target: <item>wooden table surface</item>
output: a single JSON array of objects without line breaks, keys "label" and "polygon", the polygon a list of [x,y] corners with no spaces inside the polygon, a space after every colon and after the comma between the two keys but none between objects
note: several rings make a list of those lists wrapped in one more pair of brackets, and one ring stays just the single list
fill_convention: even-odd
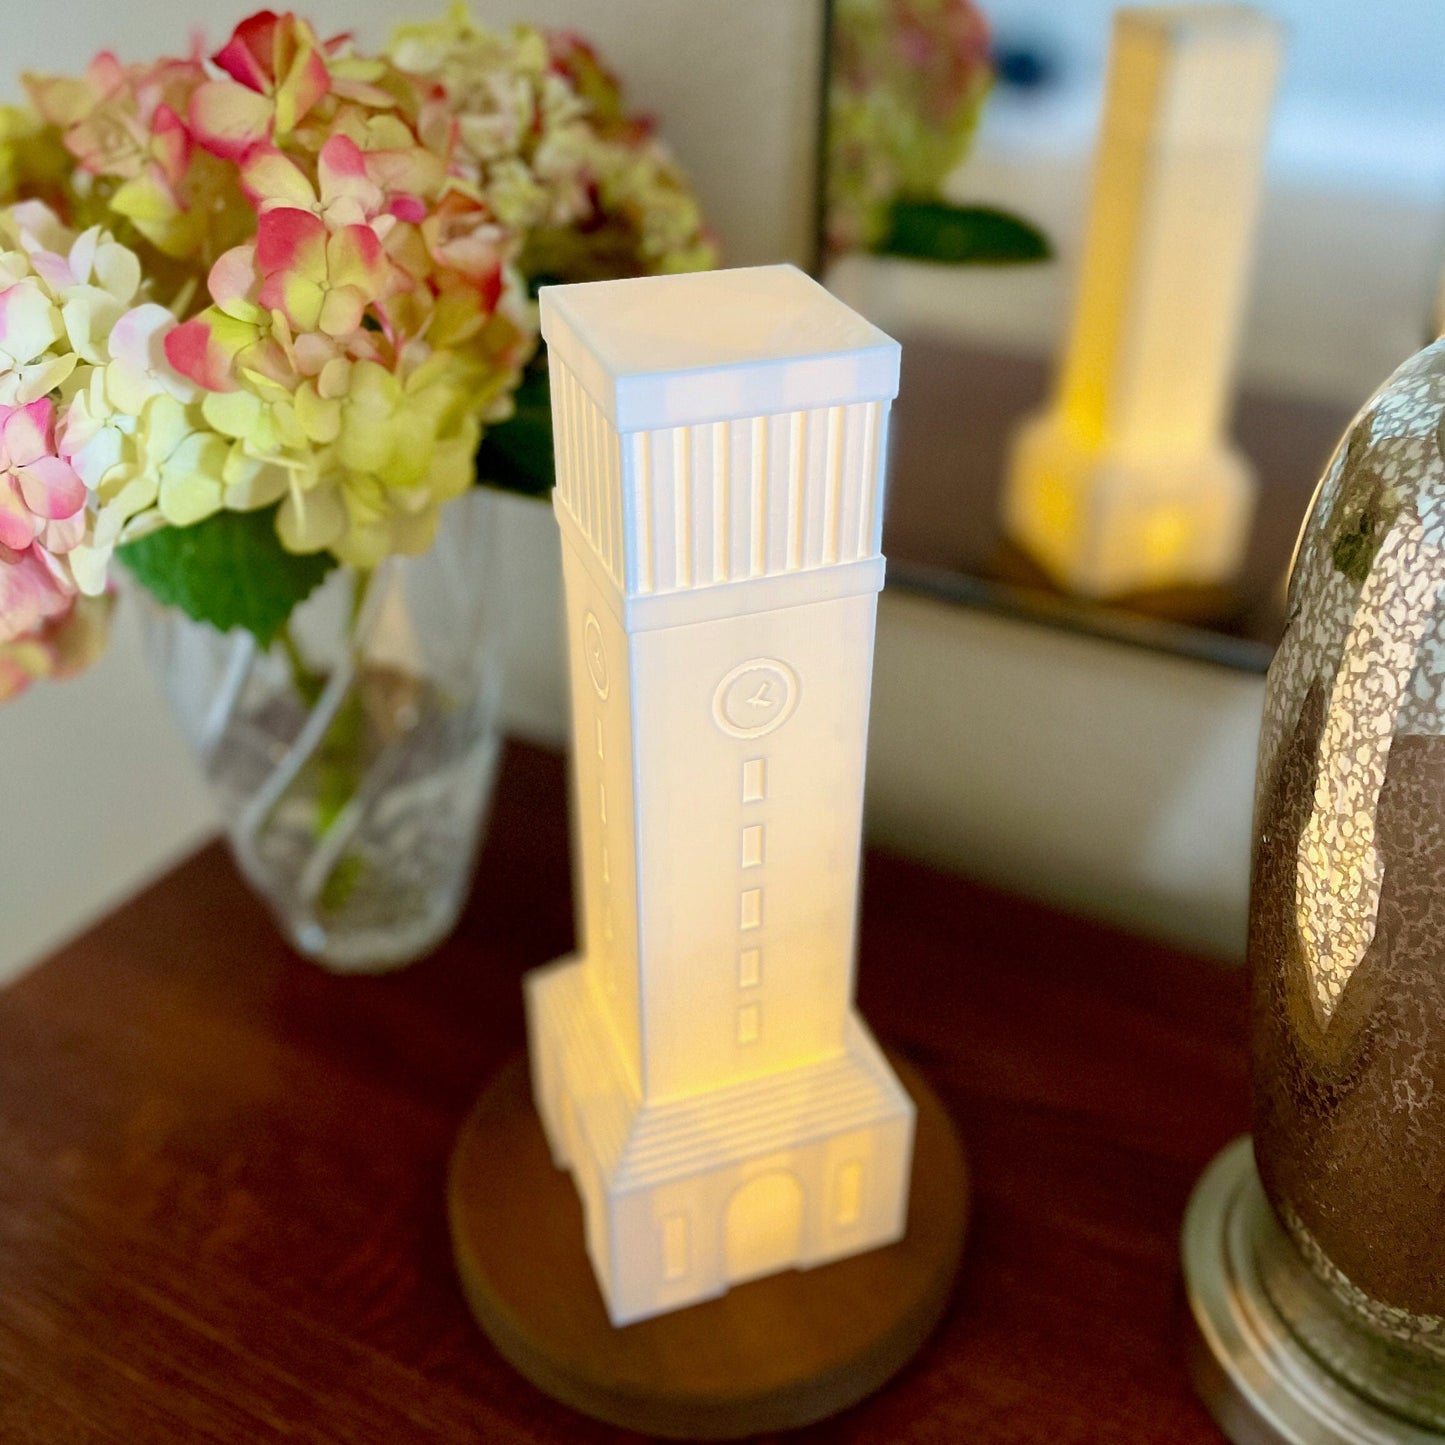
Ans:
[{"label": "wooden table surface", "polygon": [[[560,758],[516,745],[510,748],[474,896],[456,937],[432,958],[388,978],[337,978],[289,953],[217,844],[202,851],[0,994],[0,1441],[13,1445],[83,1442],[588,1442],[633,1438],[574,1416],[513,1375],[474,1327],[452,1273],[442,1198],[452,1138],[480,1086],[522,1040],[521,972],[568,950],[572,929]],[[869,1403],[795,1437],[801,1441],[1220,1442],[1182,1368],[1178,1233],[1185,1200],[1205,1162],[1246,1123],[1243,981],[1237,974],[887,856],[869,855],[863,893],[860,1003],[879,1034],[923,1068],[957,1119],[975,1171],[975,1214],[956,1300],[940,1332],[905,1374]]]}]

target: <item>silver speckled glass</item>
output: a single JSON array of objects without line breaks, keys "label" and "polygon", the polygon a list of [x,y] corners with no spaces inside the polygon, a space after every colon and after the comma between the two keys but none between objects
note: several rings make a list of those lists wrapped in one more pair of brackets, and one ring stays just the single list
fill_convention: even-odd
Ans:
[{"label": "silver speckled glass", "polygon": [[1360,412],[1327,469],[1303,535],[1291,583],[1288,627],[1269,674],[1258,774],[1249,954],[1253,981],[1254,1141],[1260,1173],[1282,1231],[1260,1244],[1261,1271],[1267,1290],[1299,1339],[1321,1363],[1374,1400],[1420,1423],[1445,1427],[1445,444],[1445,345],[1443,340],[1408,361]]}]

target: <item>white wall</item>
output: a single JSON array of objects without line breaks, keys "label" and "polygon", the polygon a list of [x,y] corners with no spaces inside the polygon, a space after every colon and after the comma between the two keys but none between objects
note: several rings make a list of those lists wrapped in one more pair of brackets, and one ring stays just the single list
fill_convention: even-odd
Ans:
[{"label": "white wall", "polygon": [[209,804],[197,769],[185,754],[141,656],[139,631],[128,609],[120,617],[112,649],[91,671],[68,683],[36,688],[0,709],[0,915],[0,980],[105,909],[214,829]]},{"label": "white wall", "polygon": [[1244,944],[1254,763],[1264,690],[1260,676],[886,590],[880,610],[869,758],[867,817],[872,840],[897,851],[1220,957],[1239,958]]}]

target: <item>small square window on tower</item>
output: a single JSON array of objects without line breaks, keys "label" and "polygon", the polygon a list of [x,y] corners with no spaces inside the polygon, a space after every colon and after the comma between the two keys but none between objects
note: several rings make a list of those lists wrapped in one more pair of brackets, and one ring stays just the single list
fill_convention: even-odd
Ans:
[{"label": "small square window on tower", "polygon": [[743,930],[757,929],[761,926],[763,913],[762,891],[759,887],[743,890],[740,899],[740,925]]},{"label": "small square window on tower", "polygon": [[739,1044],[751,1044],[758,1039],[760,1032],[760,1009],[757,1004],[749,1003],[739,1008],[737,1019],[737,1036]]},{"label": "small square window on tower", "polygon": [[744,827],[741,837],[741,867],[748,868],[760,866],[764,860],[764,829],[762,823]]},{"label": "small square window on tower", "polygon": [[761,962],[761,950],[755,947],[742,949],[739,956],[738,982],[741,987],[748,988],[757,986],[760,982]]},{"label": "small square window on tower", "polygon": [[742,801],[746,803],[761,801],[766,797],[766,768],[765,759],[755,758],[746,761],[743,766]]},{"label": "small square window on tower", "polygon": [[836,1175],[834,1221],[837,1226],[846,1227],[856,1223],[861,1213],[863,1168],[861,1162],[852,1159],[840,1165]]}]

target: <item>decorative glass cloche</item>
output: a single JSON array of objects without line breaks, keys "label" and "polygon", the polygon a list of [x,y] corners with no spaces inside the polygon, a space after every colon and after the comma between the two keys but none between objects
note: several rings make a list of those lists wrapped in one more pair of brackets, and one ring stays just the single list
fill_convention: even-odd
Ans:
[{"label": "decorative glass cloche", "polygon": [[[1439,1440],[1445,1430],[1445,426],[1444,338],[1403,365],[1358,415],[1329,465],[1303,532],[1290,584],[1287,629],[1269,672],[1257,776],[1250,936],[1255,1160],[1267,1207],[1242,1145],[1220,1157],[1197,1191],[1184,1237],[1191,1303],[1212,1356],[1200,1384],[1236,1440]],[[1226,1380],[1258,1417],[1244,1430],[1219,1401]]]}]

